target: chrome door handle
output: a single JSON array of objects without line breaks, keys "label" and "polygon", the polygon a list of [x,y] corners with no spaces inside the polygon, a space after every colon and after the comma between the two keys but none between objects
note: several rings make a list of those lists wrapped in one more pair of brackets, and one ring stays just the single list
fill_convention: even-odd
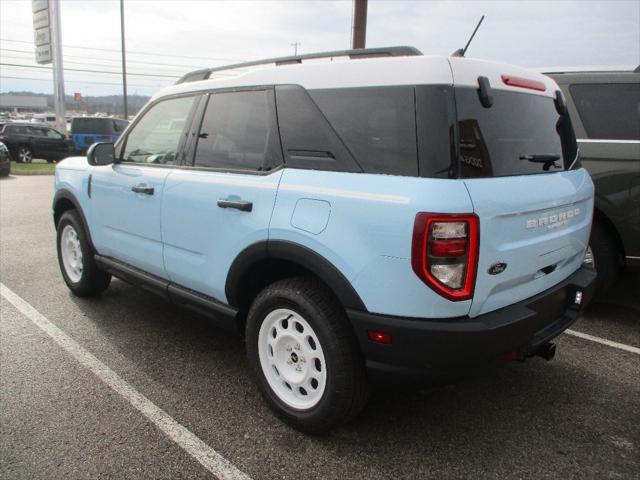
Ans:
[{"label": "chrome door handle", "polygon": [[222,208],[232,208],[237,209],[241,211],[247,212],[251,212],[253,204],[251,202],[239,200],[219,199],[217,205]]},{"label": "chrome door handle", "polygon": [[136,185],[131,188],[131,190],[135,193],[139,193],[149,195],[153,195],[154,193],[154,188],[141,185]]}]

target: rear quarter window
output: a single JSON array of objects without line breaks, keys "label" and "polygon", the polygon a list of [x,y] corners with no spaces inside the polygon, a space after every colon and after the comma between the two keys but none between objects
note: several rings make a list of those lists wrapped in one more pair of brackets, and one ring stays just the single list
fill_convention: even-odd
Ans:
[{"label": "rear quarter window", "polygon": [[309,92],[315,102],[366,173],[376,173],[417,176],[418,172],[414,91],[414,86],[392,86],[390,87],[377,87],[313,90]]},{"label": "rear quarter window", "polygon": [[640,140],[640,81],[636,83],[598,84],[574,84],[570,86],[569,90],[583,125],[589,138],[598,139]]}]

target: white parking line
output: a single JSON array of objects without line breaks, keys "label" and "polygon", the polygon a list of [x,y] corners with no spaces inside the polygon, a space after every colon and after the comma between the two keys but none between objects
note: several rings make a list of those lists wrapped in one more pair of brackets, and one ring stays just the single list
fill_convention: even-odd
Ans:
[{"label": "white parking line", "polygon": [[577,337],[622,350],[640,355],[640,348],[635,347],[627,345],[612,341],[599,337],[568,329],[564,331],[564,333]]},{"label": "white parking line", "polygon": [[0,294],[26,317],[49,336],[80,363],[92,372],[103,382],[126,400],[143,415],[210,472],[221,480],[251,480],[249,476],[237,468],[221,455],[139,392],[107,366],[86,350],[59,328],[51,322],[28,303],[0,282]]}]

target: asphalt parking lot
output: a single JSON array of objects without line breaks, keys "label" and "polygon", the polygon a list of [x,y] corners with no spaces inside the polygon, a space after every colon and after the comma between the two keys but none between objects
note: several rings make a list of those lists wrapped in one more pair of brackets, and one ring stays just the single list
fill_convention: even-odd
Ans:
[{"label": "asphalt parking lot", "polygon": [[[558,352],[553,362],[537,359],[508,365],[457,383],[413,390],[377,391],[365,412],[354,422],[324,437],[310,437],[294,431],[273,417],[250,379],[242,343],[206,322],[116,279],[101,298],[89,300],[72,297],[59,274],[55,250],[55,234],[51,218],[53,176],[3,178],[0,182],[0,282],[8,289],[104,365],[134,391],[128,398],[107,384],[33,321],[37,314],[26,315],[0,294],[0,478],[216,478],[193,456],[194,450],[179,445],[130,399],[139,394],[202,442],[195,447],[214,450],[238,470],[253,479],[411,478],[640,478],[640,354],[563,333],[557,340]],[[571,329],[632,347],[640,348],[640,276],[627,274],[618,283],[605,303],[597,303]]]}]

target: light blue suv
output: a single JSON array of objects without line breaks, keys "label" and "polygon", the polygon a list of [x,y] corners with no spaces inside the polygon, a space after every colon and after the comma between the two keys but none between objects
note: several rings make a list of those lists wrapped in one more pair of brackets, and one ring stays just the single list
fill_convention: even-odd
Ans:
[{"label": "light blue suv", "polygon": [[459,374],[497,361],[554,356],[551,340],[569,326],[591,294],[595,273],[583,265],[593,212],[593,183],[581,164],[563,96],[550,78],[516,67],[461,58],[428,57],[407,46],[291,57],[226,67],[225,76],[217,78],[219,68],[195,72],[155,96],[115,144],[95,144],[85,157],[70,158],[57,165],[53,209],[60,267],[66,284],[78,296],[98,295],[107,288],[113,275],[207,316],[244,335],[249,363],[266,402],[287,422],[303,431],[320,432],[356,416],[367,400],[370,382],[410,376]]}]

